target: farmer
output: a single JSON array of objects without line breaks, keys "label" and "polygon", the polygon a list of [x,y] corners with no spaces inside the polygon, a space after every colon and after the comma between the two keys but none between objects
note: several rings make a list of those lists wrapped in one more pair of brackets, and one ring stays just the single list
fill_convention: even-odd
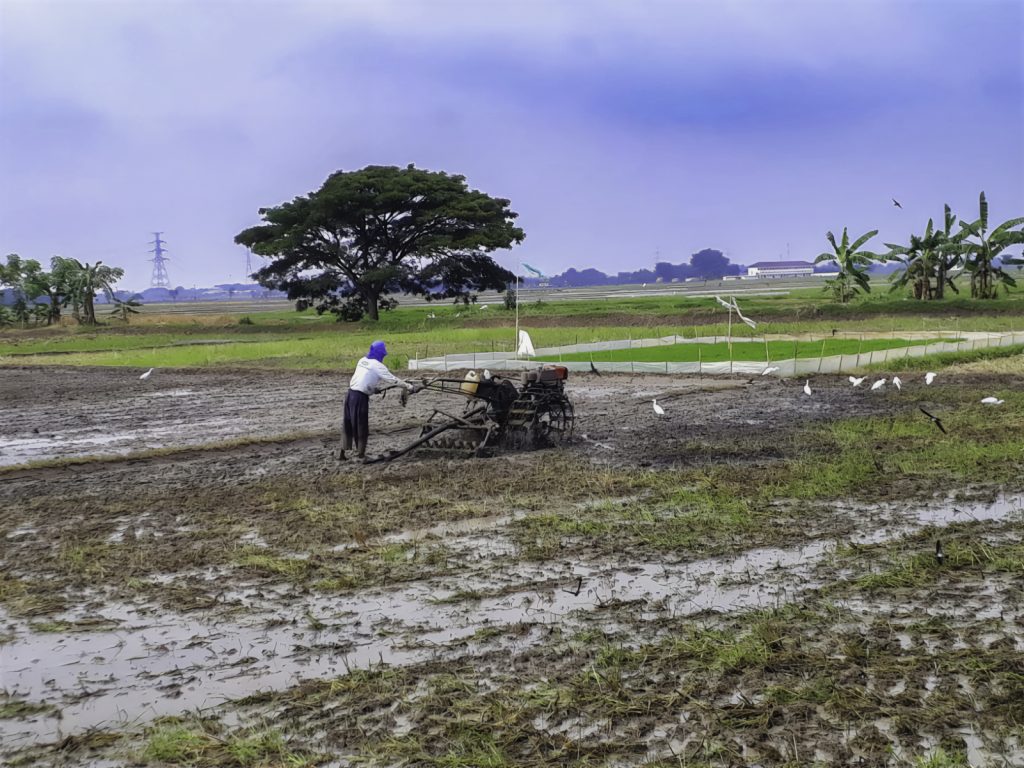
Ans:
[{"label": "farmer", "polygon": [[350,382],[344,406],[343,427],[343,446],[338,455],[338,460],[347,460],[346,451],[351,449],[355,442],[357,458],[364,459],[369,434],[368,423],[369,396],[377,392],[383,383],[385,387],[396,386],[403,387],[410,391],[415,391],[414,385],[396,378],[384,364],[383,360],[387,353],[385,343],[379,340],[372,343],[366,356],[360,359]]}]

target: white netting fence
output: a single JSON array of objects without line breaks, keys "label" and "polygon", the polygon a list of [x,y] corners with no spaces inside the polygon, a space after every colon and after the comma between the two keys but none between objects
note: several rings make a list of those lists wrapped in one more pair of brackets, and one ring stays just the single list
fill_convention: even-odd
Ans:
[{"label": "white netting fence", "polygon": [[[1010,346],[1024,343],[1024,332],[905,332],[894,338],[910,341],[935,341],[854,354],[819,357],[804,357],[765,361],[738,360],[714,362],[694,362],[594,361],[600,371],[633,373],[730,374],[760,374],[768,366],[779,367],[772,375],[784,377],[806,374],[847,372],[869,365],[911,357],[919,357],[948,352],[961,352],[984,348]],[[696,343],[713,344],[727,341],[724,336],[684,337],[674,335],[655,338],[621,340],[538,348],[534,358],[518,359],[512,352],[488,352],[456,354],[409,360],[409,369],[440,371],[462,370],[486,367],[498,370],[518,370],[535,368],[539,363],[557,363],[571,370],[590,371],[591,361],[560,361],[561,356],[573,354]],[[808,341],[824,341],[830,336],[769,336],[767,340]],[[746,337],[733,337],[734,343],[755,341]],[[873,334],[871,338],[893,338]]]}]

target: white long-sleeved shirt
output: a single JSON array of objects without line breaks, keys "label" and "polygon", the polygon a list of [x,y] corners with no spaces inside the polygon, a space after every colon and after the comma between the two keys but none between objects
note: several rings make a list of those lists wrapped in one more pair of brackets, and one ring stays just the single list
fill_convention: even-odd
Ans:
[{"label": "white long-sleeved shirt", "polygon": [[406,383],[394,376],[382,362],[364,356],[358,363],[349,384],[349,388],[371,395],[377,392],[382,382],[391,385],[409,386]]}]

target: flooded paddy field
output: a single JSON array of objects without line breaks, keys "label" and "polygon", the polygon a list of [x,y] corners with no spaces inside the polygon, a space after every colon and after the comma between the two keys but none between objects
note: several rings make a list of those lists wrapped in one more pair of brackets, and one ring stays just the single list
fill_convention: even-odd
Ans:
[{"label": "flooded paddy field", "polygon": [[[345,378],[321,374],[157,371],[147,383],[122,369],[0,369],[0,565],[0,762],[13,765],[764,765],[1024,765],[1024,383],[1019,376],[963,374],[928,387],[907,377],[903,391],[852,389],[845,378],[817,377],[805,396],[802,381],[580,375],[568,383],[578,414],[575,440],[566,448],[484,458],[416,454],[382,466],[340,463],[331,455]],[[395,397],[371,402],[371,452],[395,448],[410,440],[433,407],[452,408],[435,393],[421,393],[402,408]],[[942,435],[918,409],[941,416],[950,434]],[[990,393],[1006,400],[998,412],[977,402]]]}]

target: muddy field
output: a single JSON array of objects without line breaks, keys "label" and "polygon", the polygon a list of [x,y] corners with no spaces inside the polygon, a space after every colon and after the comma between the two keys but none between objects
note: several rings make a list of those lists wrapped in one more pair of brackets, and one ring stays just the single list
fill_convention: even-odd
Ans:
[{"label": "muddy field", "polygon": [[[1019,376],[961,376],[954,389],[853,390],[844,379],[818,377],[808,398],[800,381],[580,375],[569,383],[578,418],[575,440],[566,448],[482,459],[418,454],[387,465],[340,464],[333,456],[344,378],[332,374],[158,371],[145,383],[132,370],[1,368],[0,376],[0,612],[0,758],[13,765],[351,765],[713,765],[902,764],[949,758],[948,765],[1024,765],[1024,545],[1021,534],[1024,482],[941,483],[911,467],[912,456],[957,441],[912,418],[921,404],[960,430],[965,452],[989,433],[971,426],[951,391],[1020,389]],[[372,400],[370,452],[396,448],[412,438],[430,409],[452,403],[425,391],[402,408],[396,397]],[[820,469],[862,437],[870,421],[860,486]],[[997,446],[982,457],[1021,477],[1020,454]]]}]

